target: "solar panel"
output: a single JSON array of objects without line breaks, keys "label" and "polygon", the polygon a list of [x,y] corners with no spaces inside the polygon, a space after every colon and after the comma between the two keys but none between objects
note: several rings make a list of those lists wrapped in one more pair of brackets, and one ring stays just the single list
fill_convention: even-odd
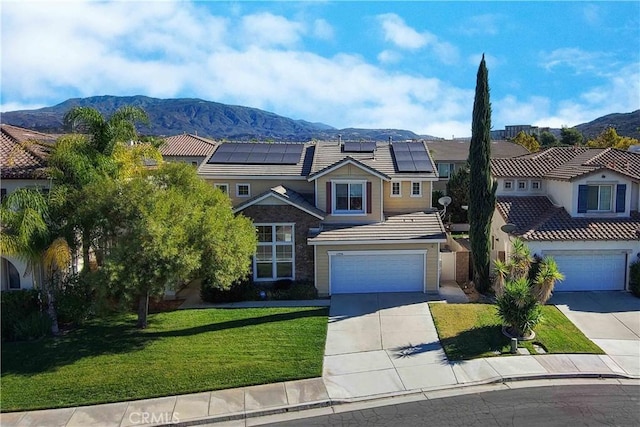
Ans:
[{"label": "solar panel", "polygon": [[398,172],[431,172],[433,171],[430,159],[425,147],[423,143],[399,142],[394,142],[392,145],[392,151]]},{"label": "solar panel", "polygon": [[398,171],[401,172],[416,172],[417,170],[413,162],[414,161],[399,161],[401,162],[397,162]]},{"label": "solar panel", "polygon": [[264,163],[267,164],[282,164],[283,154],[283,153],[274,152],[266,153],[266,157]]},{"label": "solar panel", "polygon": [[414,160],[414,164],[417,172],[433,172],[432,169],[431,162],[422,160]]},{"label": "solar panel", "polygon": [[345,142],[342,148],[343,152],[356,152],[360,153],[369,152],[374,152],[376,145],[376,141],[367,141],[363,142]]},{"label": "solar panel", "polygon": [[300,158],[300,154],[292,153],[286,153],[283,157],[281,164],[297,164]]},{"label": "solar panel", "polygon": [[266,152],[253,152],[251,153],[250,153],[247,159],[247,163],[252,164],[263,164],[265,161],[267,154]]},{"label": "solar panel", "polygon": [[226,143],[220,145],[208,163],[217,164],[297,164],[300,160],[304,146],[303,144],[277,144],[255,143]]}]

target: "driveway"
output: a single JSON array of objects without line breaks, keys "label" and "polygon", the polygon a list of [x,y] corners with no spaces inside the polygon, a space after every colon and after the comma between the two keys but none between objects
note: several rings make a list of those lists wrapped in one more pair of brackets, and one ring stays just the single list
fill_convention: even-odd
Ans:
[{"label": "driveway", "polygon": [[549,302],[555,305],[590,339],[604,351],[623,369],[630,375],[640,376],[640,299],[627,292],[560,292],[555,294]]},{"label": "driveway", "polygon": [[329,396],[333,399],[353,398],[447,385],[457,383],[455,375],[440,344],[427,302],[428,297],[421,293],[381,293],[377,294],[349,294],[332,296],[325,352],[323,375]]}]

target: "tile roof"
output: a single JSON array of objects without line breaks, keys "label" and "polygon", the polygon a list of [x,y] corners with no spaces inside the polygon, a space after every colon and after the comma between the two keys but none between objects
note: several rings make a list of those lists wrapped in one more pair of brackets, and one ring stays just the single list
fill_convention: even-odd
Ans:
[{"label": "tile roof", "polygon": [[[451,162],[465,162],[468,158],[470,144],[470,140],[439,140],[437,141],[427,141],[427,147],[431,153],[436,162],[450,161]],[[508,141],[500,140],[493,140],[491,143],[491,158],[509,158],[529,154],[529,151],[523,146]]]},{"label": "tile roof", "polygon": [[217,143],[214,141],[194,135],[188,134],[183,134],[165,138],[165,143],[160,147],[160,151],[163,156],[182,156],[205,157],[210,155],[214,150]]},{"label": "tile roof", "polygon": [[326,215],[325,212],[317,208],[298,193],[284,186],[280,185],[272,188],[269,190],[261,194],[250,199],[234,208],[234,212],[238,212],[243,210],[268,196],[272,195],[288,203],[323,220]]},{"label": "tile roof", "polygon": [[1,170],[0,177],[3,179],[30,179],[44,177],[44,169],[46,166],[46,160],[50,147],[56,141],[54,136],[10,125],[2,124],[0,127],[0,159]]},{"label": "tile roof", "polygon": [[318,234],[308,239],[309,244],[342,244],[351,242],[374,241],[385,243],[385,241],[410,243],[416,240],[436,240],[445,239],[445,230],[438,212],[417,212],[397,215],[388,217],[385,222],[361,225],[329,225],[325,224],[323,230]]},{"label": "tile roof", "polygon": [[519,236],[525,240],[544,241],[561,241],[608,240],[612,241],[623,240],[640,240],[640,236],[636,233],[640,230],[640,213],[632,211],[630,217],[623,218],[583,217],[575,218],[570,216],[564,208],[554,206],[546,196],[533,196],[531,197],[498,197],[496,205],[497,210],[506,222],[514,224],[516,228],[513,234]]},{"label": "tile roof", "polygon": [[611,148],[563,147],[552,147],[537,153],[530,154],[508,159],[491,159],[491,166],[492,174],[496,177],[534,177],[558,180],[571,180],[584,175],[602,170],[610,170],[628,176],[633,179],[640,180],[640,154]]}]

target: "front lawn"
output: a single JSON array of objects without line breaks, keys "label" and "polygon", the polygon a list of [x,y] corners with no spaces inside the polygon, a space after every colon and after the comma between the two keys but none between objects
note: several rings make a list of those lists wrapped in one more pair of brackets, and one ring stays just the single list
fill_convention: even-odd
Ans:
[{"label": "front lawn", "polygon": [[[510,349],[510,339],[504,336],[501,331],[501,323],[497,315],[496,305],[486,304],[453,304],[431,303],[430,308],[440,340],[449,360],[462,360],[508,354]],[[535,328],[536,336],[533,341],[520,341],[518,346],[527,348],[531,354],[537,354],[532,344],[536,344],[545,349],[547,353],[581,353],[604,354],[602,350],[582,334],[555,306],[546,305],[542,307],[543,321]]]},{"label": "front lawn", "polygon": [[123,315],[104,320],[97,320],[58,339],[48,338],[33,342],[2,343],[1,411],[10,411],[71,406],[130,400],[227,388],[321,376],[328,312],[327,308],[262,308],[258,309],[222,309],[184,310],[150,315],[148,330],[135,330],[135,316]]}]

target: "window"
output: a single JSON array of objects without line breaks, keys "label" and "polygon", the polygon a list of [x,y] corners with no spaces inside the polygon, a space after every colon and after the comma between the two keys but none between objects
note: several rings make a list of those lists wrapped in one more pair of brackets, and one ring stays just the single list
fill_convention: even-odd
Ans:
[{"label": "window", "polygon": [[523,191],[527,190],[527,181],[523,180],[518,180],[517,183],[517,188],[519,191]]},{"label": "window", "polygon": [[214,188],[216,188],[220,190],[224,193],[227,194],[229,193],[228,188],[228,184],[224,183],[216,183],[215,185],[214,183]]},{"label": "window", "polygon": [[531,189],[534,190],[540,190],[541,188],[541,181],[535,180],[534,179],[531,183]]},{"label": "window", "polygon": [[456,166],[452,163],[438,163],[438,173],[441,179],[442,178],[448,178],[453,174],[455,167]]},{"label": "window", "polygon": [[248,184],[236,184],[236,193],[237,197],[249,197],[250,195],[250,185]]},{"label": "window", "polygon": [[258,244],[254,260],[254,280],[259,281],[265,281],[281,279],[294,279],[294,226],[291,224],[267,224],[265,225],[257,225],[256,229],[258,240]]},{"label": "window", "polygon": [[507,190],[512,190],[513,188],[513,181],[509,180],[505,180],[507,181],[504,181],[504,189]]},{"label": "window", "polygon": [[394,197],[400,197],[401,195],[401,182],[392,182],[391,185],[391,196]]},{"label": "window", "polygon": [[194,161],[192,161],[191,164],[193,167],[197,167],[198,166],[198,162]]},{"label": "window", "polygon": [[612,185],[588,185],[587,208],[588,211],[612,211]]},{"label": "window", "polygon": [[348,214],[353,213],[364,213],[364,183],[360,182],[351,182],[347,183],[335,183],[334,186],[335,191],[334,192],[334,213],[344,213]]},{"label": "window", "polygon": [[411,185],[411,196],[414,197],[420,197],[422,193],[422,189],[421,182],[412,182]]},{"label": "window", "polygon": [[6,198],[7,194],[7,190],[5,188],[1,188],[3,189],[0,189],[0,202],[4,200]]},{"label": "window", "polygon": [[11,262],[4,258],[0,258],[0,273],[2,277],[3,290],[9,289],[7,290],[21,289],[20,279],[20,275],[17,269]]}]

